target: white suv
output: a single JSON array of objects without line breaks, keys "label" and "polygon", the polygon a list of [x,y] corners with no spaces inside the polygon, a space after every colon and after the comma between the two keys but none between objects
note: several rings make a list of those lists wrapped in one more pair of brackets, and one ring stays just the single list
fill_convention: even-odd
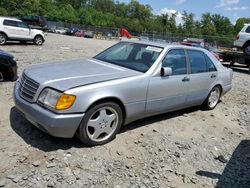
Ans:
[{"label": "white suv", "polygon": [[250,24],[245,24],[244,26],[237,36],[235,41],[234,42],[234,46],[241,48],[247,56],[250,56]]},{"label": "white suv", "polygon": [[4,17],[0,17],[0,45],[4,45],[7,41],[19,41],[23,42],[30,41],[34,42],[37,45],[41,45],[43,44],[45,40],[44,33],[40,30],[35,29],[31,29],[27,24],[20,20],[13,18]]}]

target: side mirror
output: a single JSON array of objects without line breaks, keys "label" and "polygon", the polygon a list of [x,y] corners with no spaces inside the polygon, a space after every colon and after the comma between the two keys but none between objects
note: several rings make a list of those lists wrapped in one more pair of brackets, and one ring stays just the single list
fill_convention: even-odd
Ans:
[{"label": "side mirror", "polygon": [[162,67],[161,70],[160,74],[162,77],[167,76],[173,75],[172,74],[172,68],[168,67]]}]

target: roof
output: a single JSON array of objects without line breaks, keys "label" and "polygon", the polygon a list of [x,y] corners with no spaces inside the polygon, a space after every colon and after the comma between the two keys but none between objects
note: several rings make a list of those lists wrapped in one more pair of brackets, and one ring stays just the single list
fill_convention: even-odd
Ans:
[{"label": "roof", "polygon": [[4,17],[0,16],[0,20],[3,19],[7,19],[15,21],[22,21],[18,19],[13,17]]},{"label": "roof", "polygon": [[205,50],[206,52],[206,49],[198,47],[188,46],[183,45],[176,43],[170,43],[162,42],[146,41],[133,40],[129,39],[131,40],[127,39],[129,40],[122,40],[126,42],[136,43],[150,45],[159,47],[164,48],[180,48],[198,50],[203,51]]}]

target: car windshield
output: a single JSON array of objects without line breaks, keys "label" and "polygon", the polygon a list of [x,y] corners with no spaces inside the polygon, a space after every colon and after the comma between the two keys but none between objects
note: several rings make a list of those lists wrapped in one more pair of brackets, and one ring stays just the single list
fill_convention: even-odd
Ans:
[{"label": "car windshield", "polygon": [[103,61],[117,65],[134,70],[145,73],[152,66],[155,61],[159,56],[163,49],[162,47],[144,44],[129,42],[121,42],[117,44],[95,56],[94,58]]}]

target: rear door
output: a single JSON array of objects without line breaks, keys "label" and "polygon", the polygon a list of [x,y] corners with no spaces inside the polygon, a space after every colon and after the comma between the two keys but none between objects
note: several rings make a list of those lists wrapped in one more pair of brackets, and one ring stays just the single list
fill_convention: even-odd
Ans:
[{"label": "rear door", "polygon": [[19,29],[20,30],[17,26],[17,22],[13,20],[5,19],[4,18],[3,25],[4,29],[7,34],[9,38],[17,38],[19,33]]},{"label": "rear door", "polygon": [[186,103],[187,93],[189,86],[189,78],[187,72],[187,64],[185,52],[183,49],[171,49],[167,54],[163,60],[161,66],[164,67],[171,67],[173,72],[171,76],[161,77],[163,76],[155,76],[150,79],[148,90],[146,109],[147,114],[161,113],[162,112],[180,108],[185,107]]},{"label": "rear door", "polygon": [[190,105],[196,105],[200,104],[205,100],[209,93],[212,85],[216,80],[217,76],[217,71],[211,59],[203,52],[199,50],[187,50],[187,53],[190,65],[190,75],[189,73],[190,81],[190,85],[187,97],[187,104]]}]

